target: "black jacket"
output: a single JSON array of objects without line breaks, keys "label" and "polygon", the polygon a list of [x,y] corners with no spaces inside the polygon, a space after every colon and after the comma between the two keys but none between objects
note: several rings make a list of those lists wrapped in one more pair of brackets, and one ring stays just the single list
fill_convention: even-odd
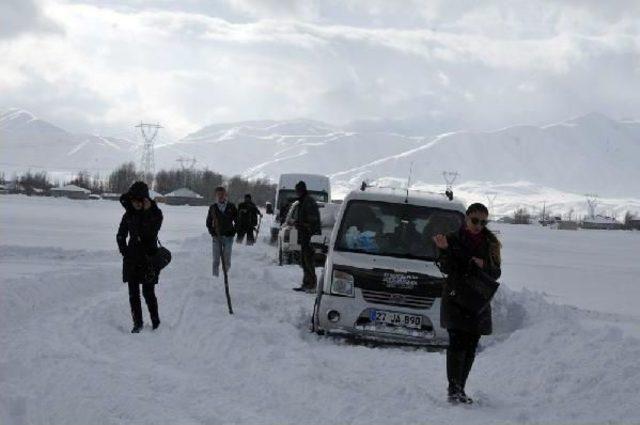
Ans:
[{"label": "black jacket", "polygon": [[252,228],[257,226],[258,220],[258,215],[262,215],[261,213],[254,203],[250,201],[246,201],[238,204],[238,211],[237,226],[240,228]]},{"label": "black jacket", "polygon": [[235,235],[236,231],[237,210],[234,204],[228,201],[224,212],[221,212],[216,203],[210,206],[206,220],[206,226],[209,232],[213,236],[217,236],[218,234],[216,227],[219,222],[220,230],[223,236],[231,237]]},{"label": "black jacket", "polygon": [[309,244],[312,235],[316,235],[321,233],[321,229],[320,214],[318,206],[315,200],[312,196],[306,194],[298,199],[299,204],[294,218],[296,227],[298,231],[298,242],[302,244]]},{"label": "black jacket", "polygon": [[123,282],[158,283],[158,273],[152,269],[151,258],[156,252],[158,248],[157,241],[163,218],[162,213],[155,202],[151,200],[151,207],[147,210],[135,210],[132,205],[129,194],[125,194],[119,199],[125,210],[120,223],[116,237],[119,250],[123,257]]},{"label": "black jacket", "polygon": [[492,278],[497,280],[501,274],[499,248],[499,242],[493,233],[487,229],[483,229],[483,241],[474,250],[468,240],[464,227],[458,231],[448,234],[447,239],[449,247],[445,250],[440,250],[437,262],[439,269],[448,276],[443,289],[442,303],[440,319],[442,327],[451,330],[460,330],[476,334],[487,335],[492,334],[492,314],[490,306],[477,316],[463,309],[451,301],[449,293],[459,285],[464,285],[466,276],[475,272],[478,267],[475,263],[471,261],[471,257],[477,257],[484,261],[483,271]]}]

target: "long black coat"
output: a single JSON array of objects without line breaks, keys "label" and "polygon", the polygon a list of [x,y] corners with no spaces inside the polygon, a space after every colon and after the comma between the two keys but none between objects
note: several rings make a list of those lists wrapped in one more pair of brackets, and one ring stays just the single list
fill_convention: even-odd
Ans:
[{"label": "long black coat", "polygon": [[125,210],[116,237],[120,253],[123,255],[123,282],[158,283],[158,273],[152,269],[150,258],[158,251],[157,238],[163,219],[162,213],[155,202],[151,200],[151,207],[147,210],[134,210],[128,195],[124,195],[119,199]]},{"label": "long black coat", "polygon": [[238,216],[237,221],[237,227],[243,229],[247,229],[256,227],[258,222],[258,215],[261,215],[260,211],[254,203],[250,201],[245,201],[238,204],[237,213]]},{"label": "long black coat", "polygon": [[298,200],[297,214],[294,218],[296,227],[298,231],[298,242],[302,245],[306,245],[310,244],[311,235],[316,235],[321,233],[321,221],[319,209],[317,203],[313,197],[307,194],[301,196]]},{"label": "long black coat", "polygon": [[447,235],[448,249],[439,251],[437,263],[441,271],[447,275],[443,290],[440,322],[442,327],[451,330],[460,330],[481,335],[488,335],[492,333],[492,314],[490,306],[477,316],[465,310],[451,301],[449,294],[455,288],[465,284],[465,279],[467,275],[474,273],[478,266],[471,262],[471,256],[484,260],[483,271],[492,278],[497,280],[501,276],[500,259],[500,244],[494,234],[487,229],[483,229],[483,240],[474,250],[468,239],[465,231],[462,227],[460,230]]}]

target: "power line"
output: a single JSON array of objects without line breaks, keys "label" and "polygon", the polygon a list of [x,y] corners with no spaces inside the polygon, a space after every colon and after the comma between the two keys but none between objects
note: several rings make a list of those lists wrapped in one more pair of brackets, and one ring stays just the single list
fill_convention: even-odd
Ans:
[{"label": "power line", "polygon": [[141,160],[141,169],[143,172],[143,178],[147,184],[152,185],[155,172],[154,142],[160,128],[163,128],[157,123],[155,124],[143,123],[142,122],[134,127],[139,128],[144,141]]}]

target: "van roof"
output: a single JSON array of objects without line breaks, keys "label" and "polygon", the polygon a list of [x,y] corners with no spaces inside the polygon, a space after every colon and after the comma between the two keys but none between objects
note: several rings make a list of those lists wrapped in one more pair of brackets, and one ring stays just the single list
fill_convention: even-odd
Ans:
[{"label": "van roof", "polygon": [[286,173],[279,176],[279,189],[294,189],[295,185],[301,180],[305,182],[309,190],[324,190],[329,191],[330,187],[330,183],[329,178],[325,175],[314,174],[298,173]]},{"label": "van roof", "polygon": [[353,190],[344,199],[345,203],[352,200],[362,200],[395,203],[399,203],[453,210],[458,211],[464,214],[466,211],[465,205],[460,201],[455,198],[451,201],[443,194],[413,190],[409,190],[407,195],[407,189],[391,188],[367,187],[365,191],[359,190]]}]

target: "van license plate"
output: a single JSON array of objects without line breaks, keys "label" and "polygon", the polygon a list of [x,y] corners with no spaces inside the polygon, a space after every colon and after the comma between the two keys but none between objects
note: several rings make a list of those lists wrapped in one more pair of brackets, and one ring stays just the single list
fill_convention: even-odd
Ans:
[{"label": "van license plate", "polygon": [[422,324],[422,316],[378,310],[371,310],[370,319],[377,324],[389,324],[397,326],[401,326],[409,328],[420,329]]}]

